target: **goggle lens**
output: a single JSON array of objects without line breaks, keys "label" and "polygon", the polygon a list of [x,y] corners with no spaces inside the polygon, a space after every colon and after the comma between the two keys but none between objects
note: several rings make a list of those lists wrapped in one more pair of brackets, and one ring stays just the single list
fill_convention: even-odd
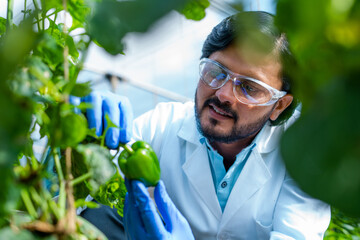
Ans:
[{"label": "goggle lens", "polygon": [[260,104],[265,103],[271,100],[272,96],[271,92],[261,85],[251,80],[252,79],[240,78],[241,79],[236,78],[234,82],[234,92],[237,99],[242,102],[247,103],[256,104]]},{"label": "goggle lens", "polygon": [[[255,105],[260,104],[264,104],[268,102],[272,99],[273,94],[269,90],[263,86],[259,84],[250,78],[242,77],[234,77],[234,94],[237,99],[241,102],[247,104],[253,104]],[[211,61],[201,61],[200,66],[200,75],[202,80],[210,87],[214,89],[218,89],[222,87],[231,77],[228,71],[220,66],[216,64]]]}]

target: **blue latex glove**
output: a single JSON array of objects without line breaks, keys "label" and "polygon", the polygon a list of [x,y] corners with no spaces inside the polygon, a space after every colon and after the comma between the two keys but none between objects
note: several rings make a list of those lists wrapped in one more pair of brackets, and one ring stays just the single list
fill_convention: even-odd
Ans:
[{"label": "blue latex glove", "polygon": [[127,239],[132,240],[141,240],[172,239],[185,240],[194,239],[194,237],[187,221],[177,209],[168,195],[165,189],[164,183],[160,180],[158,184],[156,185],[154,193],[155,201],[159,211],[163,219],[162,220],[157,211],[154,203],[151,199],[145,186],[142,182],[135,180],[130,181],[126,180],[125,182],[128,190],[125,200],[124,213],[124,226]]},{"label": "blue latex glove", "polygon": [[126,143],[130,141],[131,137],[132,126],[133,116],[131,104],[127,98],[123,96],[117,95],[113,93],[109,92],[94,91],[89,95],[80,99],[75,97],[70,97],[70,102],[76,105],[81,102],[90,103],[92,106],[92,108],[86,110],[86,115],[88,122],[88,126],[90,129],[95,128],[96,134],[97,136],[101,136],[103,132],[107,127],[107,123],[105,117],[107,113],[111,121],[120,128],[109,128],[106,134],[105,139],[105,145],[111,149],[116,149],[120,143]]}]

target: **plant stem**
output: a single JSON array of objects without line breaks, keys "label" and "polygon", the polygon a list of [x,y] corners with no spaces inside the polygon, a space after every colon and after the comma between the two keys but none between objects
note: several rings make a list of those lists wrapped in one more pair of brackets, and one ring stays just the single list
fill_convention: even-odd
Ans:
[{"label": "plant stem", "polygon": [[27,11],[27,0],[24,0],[24,8],[23,12],[24,10],[23,20],[25,20]]},{"label": "plant stem", "polygon": [[13,23],[13,9],[14,1],[12,0],[8,0],[7,11],[7,31],[11,29],[12,29]]},{"label": "plant stem", "polygon": [[40,207],[41,211],[41,220],[44,220],[48,222],[51,221],[52,218],[50,216],[51,212],[49,210],[49,204],[46,197],[42,194],[44,192],[42,188],[40,188],[40,192],[37,191],[34,186],[30,186],[29,188],[29,192],[33,201]]},{"label": "plant stem", "polygon": [[[66,166],[66,184],[67,202],[68,210],[66,218],[66,228],[69,233],[72,233],[76,231],[76,215],[75,202],[73,192],[73,188],[71,182],[73,178],[71,170],[71,148],[67,147],[65,152]],[[64,46],[64,50],[63,54],[64,58],[64,80],[69,83],[69,63],[68,59],[69,53],[69,49],[65,41]],[[68,0],[63,0],[64,18],[64,25],[63,32],[65,36],[65,40],[68,37],[68,30],[66,24],[67,1]],[[69,96],[66,96],[65,102],[69,103]]]},{"label": "plant stem", "polygon": [[42,192],[41,192],[48,204],[50,210],[54,215],[55,216],[57,221],[61,218],[60,213],[58,207],[56,203],[56,201],[51,195],[47,189],[42,189]]},{"label": "plant stem", "polygon": [[65,212],[66,198],[64,176],[62,170],[58,153],[54,150],[53,151],[53,158],[54,156],[55,165],[59,180],[59,198],[58,203],[59,207],[60,215],[62,218],[65,214]]},{"label": "plant stem", "polygon": [[[55,25],[57,18],[58,14],[55,10],[54,14],[55,12],[54,20],[53,21]],[[52,36],[55,27],[53,25],[51,28],[51,34]],[[50,24],[50,21],[49,22]]]},{"label": "plant stem", "polygon": [[37,12],[36,16],[37,22],[38,30],[40,33],[41,29],[39,15],[40,8],[39,7],[37,0],[33,0],[33,3],[35,8]]},{"label": "plant stem", "polygon": [[126,144],[120,144],[122,143],[118,144],[125,149],[129,154],[133,154],[134,152],[134,151],[131,147]]},{"label": "plant stem", "polygon": [[38,215],[32,202],[29,195],[28,191],[26,189],[22,189],[20,193],[21,195],[21,197],[28,212],[33,219],[39,218],[38,217]]},{"label": "plant stem", "polygon": [[71,185],[74,186],[80,183],[89,178],[93,175],[91,172],[89,172],[87,173],[82,175],[76,178],[71,181]]},{"label": "plant stem", "polygon": [[43,0],[41,0],[42,12],[41,10],[42,20],[42,29],[45,30],[45,25],[46,13],[44,9],[46,9],[45,5],[45,1]]}]

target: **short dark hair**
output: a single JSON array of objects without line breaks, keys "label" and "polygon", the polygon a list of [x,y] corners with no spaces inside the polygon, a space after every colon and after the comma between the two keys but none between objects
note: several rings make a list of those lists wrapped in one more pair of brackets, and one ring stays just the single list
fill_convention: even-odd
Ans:
[{"label": "short dark hair", "polygon": [[[282,65],[282,90],[288,92],[289,94],[293,94],[292,89],[293,81],[289,74],[289,69],[295,66],[296,64],[295,60],[290,50],[288,41],[284,33],[281,33],[275,25],[273,15],[269,13],[261,11],[251,11],[247,12],[240,12],[226,18],[213,28],[212,32],[208,36],[203,45],[201,58],[207,58],[214,52],[224,49],[236,41],[240,41],[252,31],[252,32],[256,31],[261,34],[261,38],[265,39],[268,50],[272,51],[275,49]],[[293,102],[282,113],[275,121],[271,121],[271,125],[278,125],[288,120],[295,110],[299,102],[294,96]]]}]

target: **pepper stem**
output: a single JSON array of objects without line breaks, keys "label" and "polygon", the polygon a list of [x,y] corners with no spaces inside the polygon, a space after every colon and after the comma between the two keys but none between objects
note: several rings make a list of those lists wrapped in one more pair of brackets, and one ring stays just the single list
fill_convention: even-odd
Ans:
[{"label": "pepper stem", "polygon": [[120,144],[121,148],[122,146],[131,156],[134,152],[134,151],[131,147],[126,144]]}]

